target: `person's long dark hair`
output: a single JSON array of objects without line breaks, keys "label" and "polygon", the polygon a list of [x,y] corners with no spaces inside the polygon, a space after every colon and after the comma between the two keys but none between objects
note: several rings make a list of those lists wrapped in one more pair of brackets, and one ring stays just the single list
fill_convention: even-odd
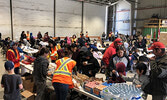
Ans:
[{"label": "person's long dark hair", "polygon": [[124,46],[119,46],[116,48],[116,52],[120,51],[118,50],[123,50],[125,53],[125,49]]},{"label": "person's long dark hair", "polygon": [[44,55],[44,53],[49,53],[49,49],[45,47],[44,47],[40,49],[37,53],[35,57],[38,57]]}]

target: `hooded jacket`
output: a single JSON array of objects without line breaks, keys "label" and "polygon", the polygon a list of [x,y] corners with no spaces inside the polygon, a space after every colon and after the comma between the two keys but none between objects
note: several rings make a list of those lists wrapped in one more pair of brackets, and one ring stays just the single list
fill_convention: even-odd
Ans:
[{"label": "hooded jacket", "polygon": [[103,56],[103,59],[102,59],[104,63],[105,63],[108,68],[109,65],[109,61],[112,56],[112,55],[116,54],[116,47],[114,45],[114,41],[106,50]]},{"label": "hooded jacket", "polygon": [[35,82],[46,82],[46,78],[49,64],[49,61],[45,58],[41,56],[39,56],[34,62],[34,66],[33,75],[35,79]]},{"label": "hooded jacket", "polygon": [[[82,63],[82,73],[90,77],[95,77],[96,73],[99,71],[100,67],[98,62],[96,58],[95,59],[90,51],[88,51],[85,53],[85,57],[83,58],[83,62],[85,61],[89,62],[88,63],[85,67],[82,62],[81,65]],[[84,58],[86,57],[88,56],[91,58],[89,59]],[[88,73],[91,71],[92,74]]]}]

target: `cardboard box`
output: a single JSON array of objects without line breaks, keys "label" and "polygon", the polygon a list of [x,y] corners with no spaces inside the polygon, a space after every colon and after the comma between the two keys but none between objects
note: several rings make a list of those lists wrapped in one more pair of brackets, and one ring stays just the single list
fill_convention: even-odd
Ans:
[{"label": "cardboard box", "polygon": [[32,92],[33,92],[34,82],[31,82],[31,80],[23,80],[23,87],[24,89],[29,91]]},{"label": "cardboard box", "polygon": [[85,86],[84,89],[86,91],[92,94],[93,94],[93,89],[89,87]]},{"label": "cardboard box", "polygon": [[28,100],[35,100],[35,95],[31,92],[26,90],[22,92],[21,91],[21,95],[27,99]]},{"label": "cardboard box", "polygon": [[33,90],[34,84],[32,75],[27,76],[23,77],[22,76],[23,87],[24,89],[29,91],[32,92],[33,92]]},{"label": "cardboard box", "polygon": [[100,92],[106,87],[108,86],[100,85],[96,87],[93,89],[93,94],[99,97],[101,97]]}]

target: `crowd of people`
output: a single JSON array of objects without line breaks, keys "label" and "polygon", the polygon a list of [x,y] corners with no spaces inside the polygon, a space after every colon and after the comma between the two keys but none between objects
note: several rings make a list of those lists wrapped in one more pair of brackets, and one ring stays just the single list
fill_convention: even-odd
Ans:
[{"label": "crowd of people", "polygon": [[[26,34],[25,31],[22,31],[19,41],[12,41],[9,37],[0,41],[3,43],[3,47],[7,48],[6,52],[6,56],[7,62],[5,62],[5,68],[9,73],[2,76],[1,86],[5,88],[4,95],[4,100],[20,100],[19,93],[19,89],[22,89],[22,83],[19,75],[20,63],[21,58],[19,53],[26,53],[21,49],[21,45],[29,46],[38,49],[39,51],[38,53],[33,55],[35,57],[33,75],[37,93],[36,100],[47,100],[47,96],[45,94],[45,90],[47,87],[46,81],[48,76],[52,76],[52,81],[56,94],[56,100],[66,100],[68,91],[69,88],[73,88],[75,84],[73,84],[71,74],[77,74],[77,72],[84,74],[90,77],[95,77],[99,70],[103,70],[102,73],[105,73],[107,81],[113,83],[119,83],[128,81],[132,81],[135,86],[141,88],[145,92],[142,97],[146,100],[147,98],[147,94],[151,94],[153,96],[153,100],[165,100],[167,92],[166,93],[167,87],[166,83],[167,73],[166,75],[167,69],[166,59],[165,46],[161,42],[155,41],[150,45],[152,50],[155,57],[151,58],[147,58],[146,56],[149,52],[147,52],[147,41],[146,37],[141,38],[141,37],[135,35],[133,36],[127,36],[119,34],[117,37],[113,36],[110,36],[112,43],[104,45],[104,39],[100,47],[101,48],[105,48],[103,51],[98,49],[97,40],[90,41],[87,31],[85,37],[82,31],[78,39],[75,34],[71,37],[68,36],[61,40],[60,37],[55,37],[57,38],[50,37],[48,32],[46,32],[43,37],[40,31],[35,38],[28,30]],[[48,72],[49,61],[58,65],[53,74]],[[133,78],[128,78],[126,75],[127,72],[135,72],[134,69],[136,69],[136,73]],[[138,47],[143,49],[142,53],[146,55],[141,56],[140,57]],[[42,45],[40,41],[49,43],[47,46]],[[17,91],[17,97],[15,92],[15,91]]]}]

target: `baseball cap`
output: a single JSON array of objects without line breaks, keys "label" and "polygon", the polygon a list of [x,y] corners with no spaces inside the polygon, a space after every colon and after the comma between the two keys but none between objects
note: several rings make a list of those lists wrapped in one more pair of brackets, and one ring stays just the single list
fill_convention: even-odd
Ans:
[{"label": "baseball cap", "polygon": [[150,48],[148,48],[148,50],[152,50],[156,48],[165,48],[165,45],[163,43],[159,42],[154,42]]},{"label": "baseball cap", "polygon": [[121,45],[124,43],[122,43],[122,39],[118,38],[114,40],[114,43],[118,43],[116,44]]},{"label": "baseball cap", "polygon": [[10,47],[12,47],[16,44],[18,44],[18,42],[14,42],[14,41],[10,43]]},{"label": "baseball cap", "polygon": [[4,65],[6,70],[10,70],[14,68],[14,63],[11,61],[6,61]]}]

